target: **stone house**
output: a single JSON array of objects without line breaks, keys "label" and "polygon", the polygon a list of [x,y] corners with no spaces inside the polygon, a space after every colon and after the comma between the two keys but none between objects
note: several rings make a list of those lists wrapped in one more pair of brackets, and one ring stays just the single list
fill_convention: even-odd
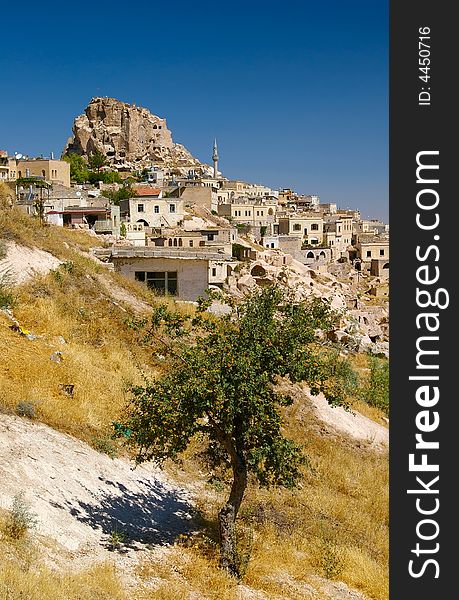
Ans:
[{"label": "stone house", "polygon": [[218,214],[223,217],[228,218],[234,223],[249,226],[253,228],[266,228],[265,234],[270,234],[277,233],[276,228],[277,222],[276,215],[278,204],[277,199],[258,200],[254,198],[240,198],[226,204],[220,204],[218,207]]},{"label": "stone house", "polygon": [[16,171],[14,179],[37,177],[42,179],[50,183],[56,183],[70,188],[70,164],[63,160],[45,159],[16,159]]},{"label": "stone house", "polygon": [[227,254],[215,252],[205,248],[192,250],[180,248],[162,248],[158,247],[132,248],[113,247],[111,251],[111,259],[115,270],[130,278],[141,282],[161,295],[168,294],[175,296],[178,300],[196,301],[211,286],[222,287],[226,279],[232,272],[237,263]]},{"label": "stone house", "polygon": [[164,198],[160,189],[147,186],[140,186],[135,188],[136,196],[127,200],[122,200],[120,204],[121,212],[123,218],[128,217],[130,222],[135,223],[143,223],[145,226],[154,228],[169,227],[175,227],[182,223],[184,215],[184,201],[180,198]]},{"label": "stone house", "polygon": [[389,263],[388,259],[380,259],[376,258],[371,260],[370,270],[370,274],[373,276],[378,277],[382,279],[389,279]]},{"label": "stone house", "polygon": [[324,228],[326,245],[332,248],[333,259],[338,259],[344,257],[349,258],[349,250],[352,246],[353,228],[353,217],[344,215],[330,215],[325,218]]},{"label": "stone house", "polygon": [[221,188],[218,193],[222,195],[222,197],[220,201],[235,200],[239,198],[259,198],[257,199],[266,198],[278,198],[279,192],[261,184],[253,184],[237,180],[222,180]]},{"label": "stone house", "polygon": [[324,223],[322,217],[318,214],[303,213],[295,213],[285,216],[279,217],[279,234],[286,235],[301,236],[303,245],[312,246],[320,246],[323,242],[323,229]]},{"label": "stone house", "polygon": [[191,180],[182,186],[176,188],[167,195],[170,197],[178,197],[186,204],[194,204],[205,207],[210,211],[217,211],[218,205],[218,198],[217,191],[218,189],[215,184],[207,185],[201,180]]},{"label": "stone house", "polygon": [[[357,237],[354,244],[356,251],[356,266],[361,270],[373,270],[376,276],[386,276],[386,273],[382,271],[387,271],[388,277],[389,259],[389,240],[383,237],[373,236],[363,234]],[[372,263],[375,259],[377,261],[372,268]]]},{"label": "stone house", "polygon": [[120,215],[119,206],[94,206],[90,207],[78,206],[69,206],[62,210],[55,210],[47,211],[45,215],[47,222],[53,224],[65,227],[74,228],[91,229],[97,233],[119,235],[120,225]]}]

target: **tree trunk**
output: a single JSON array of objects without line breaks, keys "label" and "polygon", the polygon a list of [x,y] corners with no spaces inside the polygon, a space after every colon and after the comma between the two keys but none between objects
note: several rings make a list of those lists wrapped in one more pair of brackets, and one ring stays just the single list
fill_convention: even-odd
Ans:
[{"label": "tree trunk", "polygon": [[238,453],[234,453],[231,458],[233,473],[233,482],[229,498],[227,502],[219,513],[220,537],[221,551],[220,566],[230,571],[234,576],[239,576],[237,561],[236,546],[236,534],[235,525],[236,519],[247,485],[247,468],[244,460]]}]

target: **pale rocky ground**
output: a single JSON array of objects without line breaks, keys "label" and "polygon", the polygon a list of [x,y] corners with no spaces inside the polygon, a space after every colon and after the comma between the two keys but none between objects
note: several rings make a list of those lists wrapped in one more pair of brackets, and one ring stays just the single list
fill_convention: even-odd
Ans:
[{"label": "pale rocky ground", "polygon": [[[150,553],[158,560],[170,553],[170,546],[180,534],[191,533],[195,528],[193,517],[193,496],[195,491],[179,485],[154,465],[147,464],[136,467],[126,459],[109,457],[96,451],[80,440],[52,429],[45,425],[15,416],[0,414],[0,509],[9,510],[14,496],[22,492],[39,519],[35,536],[42,540],[51,539],[47,544],[47,562],[55,568],[80,569],[101,561],[112,560],[120,570],[127,586],[133,589],[139,584],[134,567]],[[356,438],[387,443],[387,430],[360,415],[352,415],[337,408],[327,410],[318,398],[318,415],[330,425]],[[294,582],[287,573],[279,585],[292,587],[306,599],[317,600],[365,600],[364,596],[342,583],[316,578],[309,584]],[[241,585],[239,592],[240,600],[265,599],[264,594]],[[119,531],[125,535],[121,553],[110,550],[111,534]]]},{"label": "pale rocky ground", "polygon": [[30,248],[17,244],[13,241],[5,242],[6,256],[0,262],[0,282],[3,277],[12,283],[19,284],[26,281],[35,275],[40,274],[45,274],[51,270],[57,268],[62,262],[51,254],[36,248]]},{"label": "pale rocky ground", "polygon": [[373,421],[367,417],[355,411],[348,411],[341,407],[332,407],[327,401],[323,394],[315,396],[308,394],[312,405],[317,416],[329,427],[338,432],[349,436],[354,439],[365,443],[367,447],[377,450],[382,450],[387,449],[389,442],[389,430],[385,427]]}]

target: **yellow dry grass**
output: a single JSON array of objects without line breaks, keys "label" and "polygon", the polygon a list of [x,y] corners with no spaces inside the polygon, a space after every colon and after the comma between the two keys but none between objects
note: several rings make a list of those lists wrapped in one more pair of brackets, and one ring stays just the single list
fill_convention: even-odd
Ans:
[{"label": "yellow dry grass", "polygon": [[3,557],[0,561],[0,597],[6,599],[14,599],[25,598],[29,600],[95,600],[128,600],[129,597],[123,589],[118,577],[114,566],[109,564],[99,564],[90,569],[81,572],[69,574],[58,574],[45,566],[29,567],[22,561],[5,560]]},{"label": "yellow dry grass", "polygon": [[[388,600],[388,454],[363,449],[349,438],[324,437],[314,414],[305,407],[304,400],[297,396],[294,403],[286,412],[286,434],[303,444],[310,461],[300,488],[292,491],[280,489],[262,490],[252,483],[246,493],[239,519],[241,555],[252,554],[242,583],[250,589],[263,593],[266,598],[284,598],[288,600],[307,598],[308,584],[318,590],[316,576],[344,582],[373,600]],[[206,524],[206,535],[176,545],[165,567],[164,560],[147,562],[141,573],[147,582],[152,578],[159,578],[161,595],[147,598],[187,598],[191,590],[211,600],[240,598],[236,581],[216,568],[218,557],[216,516],[228,493],[228,487],[205,484],[202,466],[196,458],[202,448],[196,442],[184,456],[184,464],[181,468],[171,465],[167,468],[177,479],[189,485],[193,481],[200,499],[199,506]],[[202,573],[208,573],[203,587]]]},{"label": "yellow dry grass", "polygon": [[[0,210],[1,236],[49,251],[72,265],[36,279],[19,288],[14,314],[22,326],[38,337],[32,341],[10,328],[11,322],[0,312],[0,348],[2,367],[0,382],[0,402],[4,409],[14,411],[20,401],[32,403],[40,420],[92,443],[95,437],[107,435],[111,424],[126,406],[126,384],[141,382],[144,372],[152,374],[157,367],[154,350],[141,346],[137,333],[126,325],[126,317],[133,317],[128,306],[114,303],[96,276],[103,271],[104,277],[146,302],[153,302],[152,296],[138,284],[108,272],[79,253],[99,242],[83,233],[38,227],[27,217],[19,216],[17,222]],[[388,463],[386,454],[363,450],[347,439],[324,437],[312,413],[306,410],[300,397],[286,412],[286,433],[304,446],[311,463],[298,490],[262,490],[251,484],[242,507],[239,526],[247,540],[253,535],[251,554],[243,584],[272,598],[296,599],[305,597],[304,587],[314,574],[343,581],[373,600],[388,600]],[[169,469],[178,479],[195,484],[209,540],[176,545],[165,559],[148,559],[138,573],[143,582],[134,597],[169,600],[192,597],[225,600],[240,598],[238,582],[217,568],[218,553],[215,541],[217,512],[228,490],[206,485],[206,474],[196,455],[199,446],[196,442],[185,455],[184,466]],[[52,599],[126,598],[118,576],[111,565],[96,565],[93,569],[76,574],[56,574],[39,561],[30,566],[25,547],[13,548],[12,544],[1,539],[0,547],[0,594],[8,598]],[[356,368],[366,370],[365,358],[356,357]],[[64,392],[64,385],[74,385],[73,398]],[[61,363],[50,359],[56,352],[61,352]],[[381,420],[376,410],[370,417]]]}]

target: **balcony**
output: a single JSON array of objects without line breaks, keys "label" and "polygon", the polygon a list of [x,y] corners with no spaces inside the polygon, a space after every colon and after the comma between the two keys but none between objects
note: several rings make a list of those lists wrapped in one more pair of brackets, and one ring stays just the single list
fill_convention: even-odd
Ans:
[{"label": "balcony", "polygon": [[98,220],[94,222],[93,230],[97,233],[112,233],[113,228],[112,221],[110,220]]}]

